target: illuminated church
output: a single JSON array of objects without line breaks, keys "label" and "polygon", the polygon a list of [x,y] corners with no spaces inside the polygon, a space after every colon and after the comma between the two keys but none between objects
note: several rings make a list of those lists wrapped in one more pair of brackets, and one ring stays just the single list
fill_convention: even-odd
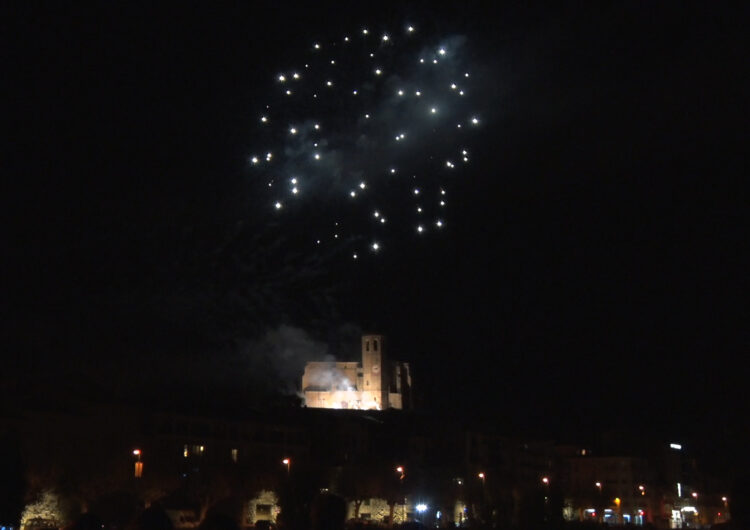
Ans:
[{"label": "illuminated church", "polygon": [[400,409],[411,408],[411,375],[408,363],[388,359],[386,355],[385,340],[383,335],[362,335],[361,362],[316,361],[307,363],[302,379],[302,389],[307,407],[316,408],[373,410]]}]

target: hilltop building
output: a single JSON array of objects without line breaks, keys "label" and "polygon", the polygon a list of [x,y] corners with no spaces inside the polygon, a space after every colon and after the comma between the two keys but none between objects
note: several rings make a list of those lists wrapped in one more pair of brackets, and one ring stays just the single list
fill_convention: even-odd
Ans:
[{"label": "hilltop building", "polygon": [[385,339],[383,335],[363,335],[361,343],[361,361],[344,362],[324,361],[307,363],[302,380],[302,389],[307,407],[316,408],[373,410],[400,409],[411,408],[411,375],[408,363],[388,359],[386,355]]}]

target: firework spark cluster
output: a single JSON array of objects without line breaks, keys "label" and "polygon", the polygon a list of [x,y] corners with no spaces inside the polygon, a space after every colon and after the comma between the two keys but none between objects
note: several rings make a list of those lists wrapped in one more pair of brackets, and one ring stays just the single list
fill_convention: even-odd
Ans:
[{"label": "firework spark cluster", "polygon": [[279,69],[271,83],[268,100],[261,103],[257,117],[256,152],[248,157],[253,175],[266,191],[269,216],[293,216],[293,226],[308,233],[311,245],[345,247],[351,260],[385,250],[394,234],[422,237],[444,230],[453,191],[472,157],[471,142],[482,122],[472,96],[475,80],[465,58],[467,54],[465,38],[453,37],[428,42],[416,27],[408,25],[395,32],[378,32],[364,27],[335,38],[310,42],[294,61]]}]

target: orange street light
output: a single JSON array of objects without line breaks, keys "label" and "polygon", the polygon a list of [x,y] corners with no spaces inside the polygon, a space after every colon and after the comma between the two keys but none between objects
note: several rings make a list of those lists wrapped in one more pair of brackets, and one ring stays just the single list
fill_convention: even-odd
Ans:
[{"label": "orange street light", "polygon": [[396,472],[400,473],[400,475],[399,479],[402,480],[404,479],[405,475],[405,470],[403,466],[397,466],[396,468]]},{"label": "orange street light", "polygon": [[283,464],[287,467],[287,471],[288,475],[290,473],[290,469],[291,459],[289,458],[285,458],[282,460],[282,464]]},{"label": "orange street light", "polygon": [[598,488],[601,493],[602,487],[602,483],[597,481],[595,484],[596,488]]}]

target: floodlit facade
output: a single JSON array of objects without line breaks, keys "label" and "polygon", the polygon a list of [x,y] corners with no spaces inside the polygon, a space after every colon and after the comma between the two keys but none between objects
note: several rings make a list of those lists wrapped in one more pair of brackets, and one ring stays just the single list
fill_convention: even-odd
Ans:
[{"label": "floodlit facade", "polygon": [[411,375],[408,363],[388,359],[386,355],[385,339],[384,335],[362,335],[361,362],[337,362],[333,361],[307,362],[302,380],[302,389],[307,407],[316,408],[339,409],[372,410],[400,409],[411,408]]}]

